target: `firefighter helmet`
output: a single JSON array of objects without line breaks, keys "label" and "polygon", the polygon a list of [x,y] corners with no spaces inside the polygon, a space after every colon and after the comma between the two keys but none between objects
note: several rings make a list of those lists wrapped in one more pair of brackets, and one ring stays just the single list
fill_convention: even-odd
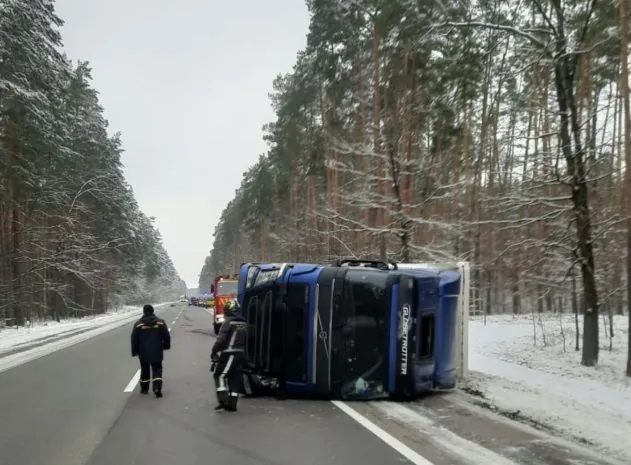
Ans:
[{"label": "firefighter helmet", "polygon": [[232,317],[236,315],[240,308],[237,300],[235,299],[234,299],[227,302],[226,303],[224,307],[224,312],[226,316],[228,316]]}]

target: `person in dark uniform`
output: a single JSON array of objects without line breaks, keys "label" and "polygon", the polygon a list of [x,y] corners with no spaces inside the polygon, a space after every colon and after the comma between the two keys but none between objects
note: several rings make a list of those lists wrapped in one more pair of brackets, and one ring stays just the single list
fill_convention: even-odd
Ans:
[{"label": "person in dark uniform", "polygon": [[237,411],[238,398],[241,385],[242,369],[246,356],[245,352],[246,346],[248,325],[246,320],[242,315],[236,301],[226,303],[225,310],[225,320],[220,330],[211,352],[212,369],[214,377],[218,404],[214,410]]},{"label": "person in dark uniform", "polygon": [[153,391],[156,397],[162,397],[162,386],[163,382],[162,375],[163,350],[170,350],[171,344],[170,333],[164,320],[156,316],[152,306],[147,304],[143,308],[143,317],[134,324],[131,336],[131,347],[132,357],[139,356],[140,367],[141,371],[140,378],[140,390],[141,394],[148,394],[151,381],[153,381]]}]

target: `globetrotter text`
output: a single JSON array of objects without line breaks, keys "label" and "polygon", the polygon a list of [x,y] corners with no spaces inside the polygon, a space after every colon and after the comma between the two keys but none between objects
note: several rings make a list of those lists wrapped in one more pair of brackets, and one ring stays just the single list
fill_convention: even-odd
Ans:
[{"label": "globetrotter text", "polygon": [[408,357],[408,334],[409,328],[410,308],[409,304],[404,304],[402,307],[402,314],[401,325],[402,329],[401,342],[401,358],[400,375],[407,375]]}]

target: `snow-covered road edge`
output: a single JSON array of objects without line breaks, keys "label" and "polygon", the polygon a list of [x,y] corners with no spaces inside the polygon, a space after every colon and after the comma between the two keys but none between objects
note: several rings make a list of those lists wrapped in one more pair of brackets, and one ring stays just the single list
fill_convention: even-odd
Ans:
[{"label": "snow-covered road edge", "polygon": [[[48,343],[42,345],[0,358],[0,373],[7,370],[66,348],[125,325],[140,318],[141,314],[140,308],[138,312],[133,312],[118,320],[99,326],[76,335],[54,340]],[[161,309],[175,302],[168,302],[155,305],[155,309]]]},{"label": "snow-covered road edge", "polygon": [[[625,418],[617,416],[610,417],[610,423],[605,423],[606,419],[598,409],[586,411],[584,406],[576,403],[570,398],[561,400],[547,397],[546,392],[536,391],[504,379],[477,372],[470,372],[470,379],[459,389],[470,396],[467,401],[492,413],[523,424],[545,433],[582,445],[597,453],[606,454],[612,458],[628,463],[631,456],[627,438],[631,431],[631,426]],[[508,400],[511,392],[514,400]],[[574,414],[569,413],[574,409]],[[582,422],[584,427],[580,428]]]},{"label": "snow-covered road edge", "polygon": [[95,329],[96,326],[91,328],[74,328],[62,331],[55,334],[35,338],[28,341],[17,343],[17,344],[0,349],[0,359],[18,352],[23,352],[32,348],[43,345],[52,343],[53,342]]},{"label": "snow-covered road edge", "polygon": [[[580,366],[581,352],[573,350],[576,333],[573,314],[536,314],[533,320],[532,315],[491,315],[484,319],[472,318],[469,325],[469,377],[460,387],[471,395],[473,403],[494,413],[528,425],[545,432],[583,444],[597,452],[621,459],[625,463],[630,463],[631,457],[631,392],[631,383],[624,375],[628,321],[626,316],[614,316],[614,340],[601,338],[601,349],[598,366],[594,368]],[[579,320],[579,330],[582,335],[582,321]],[[602,332],[608,335],[608,328]]]}]

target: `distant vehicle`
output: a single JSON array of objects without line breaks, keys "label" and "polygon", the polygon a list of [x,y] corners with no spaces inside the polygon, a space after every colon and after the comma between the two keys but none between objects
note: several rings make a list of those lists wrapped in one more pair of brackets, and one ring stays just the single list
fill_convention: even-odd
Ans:
[{"label": "distant vehicle", "polygon": [[188,298],[187,300],[186,296],[180,296],[179,301],[179,302],[186,303],[188,302]]},{"label": "distant vehicle", "polygon": [[286,394],[348,399],[410,398],[434,389],[450,389],[455,387],[460,368],[466,365],[466,337],[466,320],[468,316],[468,264],[443,265],[419,264],[400,264],[371,261],[343,260],[329,266],[301,263],[268,264],[248,263],[242,265],[239,278],[238,299],[249,324],[247,351],[249,362],[245,386],[246,396],[266,395],[281,391]]},{"label": "distant vehicle", "polygon": [[204,308],[210,308],[214,305],[214,300],[210,294],[202,294],[197,300],[195,304],[197,306]]},{"label": "distant vehicle", "polygon": [[215,277],[214,284],[211,284],[211,293],[214,299],[214,306],[213,325],[215,334],[218,334],[225,318],[224,313],[224,306],[229,300],[233,300],[237,298],[238,284],[239,274],[235,274],[233,275],[219,275]]}]

